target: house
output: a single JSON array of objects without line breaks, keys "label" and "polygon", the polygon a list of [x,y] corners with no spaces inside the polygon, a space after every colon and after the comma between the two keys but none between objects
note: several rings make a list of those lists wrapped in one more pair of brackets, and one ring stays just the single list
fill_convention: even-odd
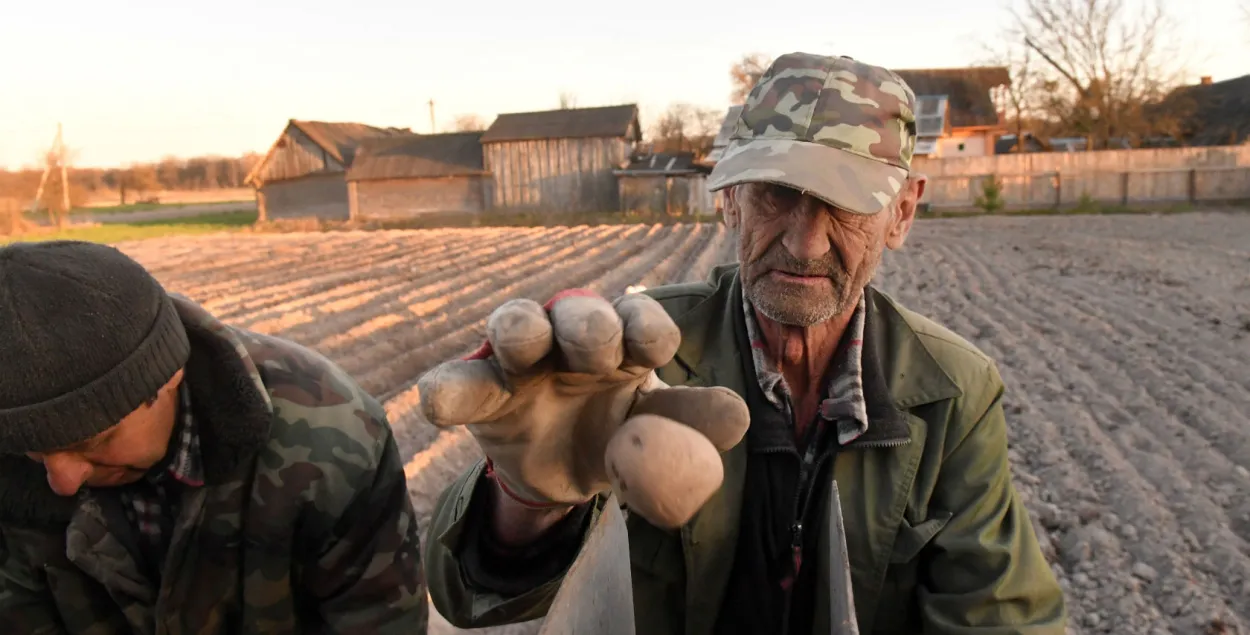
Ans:
[{"label": "house", "polygon": [[494,183],[491,207],[505,210],[592,211],[620,209],[618,183],[613,171],[628,162],[641,138],[638,109],[634,104],[614,106],[500,114],[481,137],[485,169],[493,175]]},{"label": "house", "polygon": [[433,212],[482,212],[490,199],[491,185],[490,173],[484,169],[481,140],[481,131],[427,135],[411,134],[366,139],[360,144],[354,161],[346,175],[352,219],[395,219]]},{"label": "house", "polygon": [[627,213],[650,215],[654,214],[679,215],[704,214],[713,213],[715,209],[713,199],[706,185],[706,175],[710,170],[695,163],[695,153],[682,152],[678,153],[658,153],[636,156],[623,168],[613,171],[619,181],[621,210]]},{"label": "house", "polygon": [[1198,84],[1185,86],[1175,89],[1159,105],[1152,107],[1156,112],[1179,119],[1180,137],[1179,141],[1185,145],[1204,146],[1235,145],[1250,142],[1250,74],[1214,83],[1209,76],[1202,77]]},{"label": "house", "polygon": [[266,220],[310,216],[331,219],[348,219],[350,211],[346,173],[353,163],[357,149],[363,141],[374,138],[410,134],[409,130],[394,128],[380,128],[357,123],[306,121],[292,119],[264,157],[247,176],[245,183],[256,189],[259,217]]},{"label": "house", "polygon": [[980,67],[894,70],[914,92],[917,102],[915,115],[917,132],[915,155],[939,158],[991,155],[995,153],[995,143],[998,136],[1007,132],[994,101],[993,94],[998,87],[1010,85],[1010,76],[1007,67]]}]

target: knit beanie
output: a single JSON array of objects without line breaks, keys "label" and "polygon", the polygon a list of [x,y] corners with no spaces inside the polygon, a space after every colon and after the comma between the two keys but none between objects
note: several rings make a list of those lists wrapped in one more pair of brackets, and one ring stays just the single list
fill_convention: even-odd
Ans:
[{"label": "knit beanie", "polygon": [[56,450],[86,440],[111,427],[155,395],[188,360],[190,345],[173,303],[163,288],[142,266],[113,247],[78,241],[54,241],[37,243],[16,243],[0,249],[0,454]]}]

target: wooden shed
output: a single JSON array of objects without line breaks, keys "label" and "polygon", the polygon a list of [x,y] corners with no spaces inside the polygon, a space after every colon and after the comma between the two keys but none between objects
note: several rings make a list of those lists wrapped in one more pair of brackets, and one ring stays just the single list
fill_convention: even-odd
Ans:
[{"label": "wooden shed", "polygon": [[599,211],[619,209],[618,183],[613,171],[626,164],[641,139],[638,109],[635,104],[615,106],[501,114],[481,137],[486,169],[494,175],[492,207],[506,210],[579,211]]},{"label": "wooden shed", "polygon": [[348,194],[351,205],[351,217],[364,219],[405,218],[432,212],[482,212],[490,198],[491,183],[490,174],[484,169],[481,142],[481,131],[427,135],[415,134],[368,139],[361,144],[354,163],[347,173]]},{"label": "wooden shed", "polygon": [[683,152],[679,153],[658,153],[635,157],[625,168],[614,171],[619,180],[621,208],[625,213],[664,215],[714,214],[716,210],[713,198],[706,185],[707,169],[696,165],[694,153]]},{"label": "wooden shed", "polygon": [[353,162],[359,145],[367,139],[412,134],[408,129],[382,128],[356,123],[304,121],[292,119],[265,156],[248,175],[246,182],[256,190],[259,218],[266,220],[306,217],[341,220],[349,218],[350,210],[346,174]]}]

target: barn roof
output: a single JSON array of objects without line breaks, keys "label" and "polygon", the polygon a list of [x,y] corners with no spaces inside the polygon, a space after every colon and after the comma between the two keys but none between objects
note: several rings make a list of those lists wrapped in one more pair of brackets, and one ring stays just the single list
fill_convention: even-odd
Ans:
[{"label": "barn roof", "polygon": [[459,176],[485,174],[480,138],[483,133],[479,131],[428,135],[411,134],[363,140],[357,153],[357,158],[345,177],[350,181],[363,180]]},{"label": "barn roof", "polygon": [[389,136],[413,134],[409,131],[397,128],[381,128],[359,123],[293,120],[289,123],[297,128],[344,166],[352,166],[355,153],[360,144],[367,139]]},{"label": "barn roof", "polygon": [[481,138],[482,143],[506,141],[559,138],[626,137],[637,123],[638,109],[636,104],[611,106],[500,114]]},{"label": "barn roof", "polygon": [[1233,145],[1250,140],[1250,74],[1218,82],[1185,86],[1176,89],[1165,98],[1161,104],[1153,107],[1154,111],[1176,116],[1180,119],[1183,139],[1190,145]]},{"label": "barn roof", "polygon": [[996,126],[999,122],[998,114],[990,95],[991,88],[1010,84],[1010,74],[1006,66],[894,70],[910,86],[917,97],[929,95],[947,95],[948,119],[952,127]]},{"label": "barn roof", "polygon": [[614,170],[615,174],[625,176],[653,176],[687,174],[693,174],[703,171],[695,163],[695,154],[690,152],[677,152],[673,153],[656,153],[634,157],[623,169]]}]

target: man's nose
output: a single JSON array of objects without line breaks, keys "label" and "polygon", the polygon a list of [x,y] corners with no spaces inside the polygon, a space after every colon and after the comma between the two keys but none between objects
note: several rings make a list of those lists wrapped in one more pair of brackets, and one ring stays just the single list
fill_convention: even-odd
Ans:
[{"label": "man's nose", "polygon": [[47,480],[52,489],[60,496],[73,496],[86,482],[92,474],[92,467],[88,462],[69,454],[44,455],[43,461],[47,475]]},{"label": "man's nose", "polygon": [[826,256],[831,250],[828,227],[829,217],[824,208],[818,205],[802,205],[790,215],[783,240],[783,244],[792,256],[800,260],[817,260]]}]

